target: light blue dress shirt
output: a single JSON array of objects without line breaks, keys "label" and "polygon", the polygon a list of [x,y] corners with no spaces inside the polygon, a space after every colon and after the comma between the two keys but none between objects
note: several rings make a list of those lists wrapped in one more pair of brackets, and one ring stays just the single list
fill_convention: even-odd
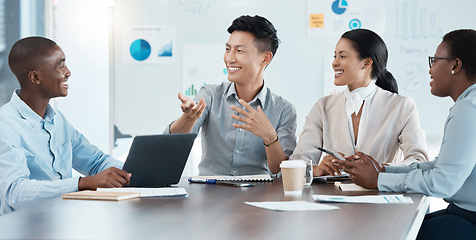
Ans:
[{"label": "light blue dress shirt", "polygon": [[438,157],[434,161],[426,162],[414,163],[409,166],[385,166],[386,173],[380,173],[378,180],[378,187],[380,191],[411,192],[422,193],[429,196],[433,196],[443,198],[449,203],[453,203],[459,207],[476,213],[476,126],[475,122],[476,118],[476,84],[473,84],[460,95],[451,109],[445,124],[442,143]]},{"label": "light blue dress shirt", "polygon": [[39,200],[60,196],[64,193],[77,191],[79,177],[72,177],[72,168],[87,176],[96,174],[110,167],[115,167],[122,169],[123,163],[104,153],[92,144],[68,122],[61,112],[55,110],[48,105],[44,118],[38,115],[17,96],[19,90],[15,90],[9,102],[0,108],[0,183],[1,213],[6,213],[31,204]]},{"label": "light blue dress shirt", "polygon": [[[192,131],[194,133],[198,133],[201,127],[202,157],[199,167],[199,175],[233,175],[272,174],[269,169],[265,149],[262,138],[255,135],[251,132],[233,127],[233,123],[244,124],[230,117],[232,113],[241,115],[231,109],[232,105],[245,108],[239,104],[234,84],[230,82],[224,82],[219,85],[207,85],[200,90],[194,99],[197,103],[203,97],[207,105],[201,117],[195,124]],[[270,89],[264,84],[262,89],[249,104],[255,109],[260,106],[277,132],[281,146],[288,156],[292,153],[296,145],[296,112],[293,105],[281,97],[272,93]],[[166,128],[165,133],[170,133],[170,129]]]}]

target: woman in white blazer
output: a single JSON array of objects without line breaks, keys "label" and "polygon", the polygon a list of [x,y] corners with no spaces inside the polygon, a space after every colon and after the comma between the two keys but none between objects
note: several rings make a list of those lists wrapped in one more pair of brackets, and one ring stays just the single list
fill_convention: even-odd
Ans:
[{"label": "woman in white blazer", "polygon": [[449,203],[447,208],[427,214],[423,221],[416,239],[429,239],[433,240],[444,239],[476,239],[476,200],[475,196],[476,182],[476,124],[474,123],[476,115],[476,31],[472,29],[458,29],[445,34],[434,55],[428,57],[430,68],[429,72],[431,80],[429,84],[433,95],[440,97],[451,97],[454,102],[445,121],[443,138],[438,156],[432,161],[420,163],[414,163],[409,166],[381,166],[370,157],[361,153],[357,153],[361,160],[355,161],[345,161],[333,160],[338,164],[345,166],[345,171],[349,173],[355,184],[368,188],[376,188],[380,191],[421,193],[430,196],[442,198]]},{"label": "woman in white blazer", "polygon": [[392,75],[386,68],[388,54],[386,46],[382,39],[374,32],[364,29],[358,29],[345,32],[336,45],[334,58],[332,65],[335,72],[335,86],[348,86],[343,92],[324,97],[318,100],[306,118],[306,122],[294,152],[289,159],[310,158],[317,164],[313,168],[314,176],[340,174],[339,169],[343,167],[331,163],[335,156],[327,155],[321,161],[321,152],[314,147],[318,146],[345,156],[354,155],[356,150],[366,153],[382,164],[399,165],[408,165],[414,162],[427,160],[425,136],[420,126],[415,104],[410,98],[399,95],[396,81]]}]

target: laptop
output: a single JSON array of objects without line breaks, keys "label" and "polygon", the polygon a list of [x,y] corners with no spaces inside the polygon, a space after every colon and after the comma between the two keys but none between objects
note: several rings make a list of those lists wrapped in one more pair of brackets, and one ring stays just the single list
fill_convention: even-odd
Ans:
[{"label": "laptop", "polygon": [[197,134],[191,133],[182,133],[178,134],[168,134],[158,135],[138,136],[134,137],[128,156],[122,169],[132,174],[129,187],[160,187],[173,185],[179,182],[192,147]]}]

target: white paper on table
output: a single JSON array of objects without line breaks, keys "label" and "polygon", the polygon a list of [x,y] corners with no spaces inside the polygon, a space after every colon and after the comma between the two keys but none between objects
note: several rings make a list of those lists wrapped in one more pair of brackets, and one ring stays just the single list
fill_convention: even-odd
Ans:
[{"label": "white paper on table", "polygon": [[315,201],[329,202],[352,203],[364,203],[387,204],[412,204],[413,200],[409,197],[405,197],[402,195],[378,195],[356,196],[352,196],[330,195],[312,195]]},{"label": "white paper on table", "polygon": [[243,202],[246,204],[257,207],[264,208],[269,210],[286,211],[300,211],[321,210],[329,210],[340,209],[337,207],[325,204],[321,204],[309,202],[301,201],[271,201],[269,202]]},{"label": "white paper on table", "polygon": [[132,188],[126,187],[124,188],[97,188],[97,191],[114,192],[138,192],[140,193],[140,197],[154,197],[158,196],[160,197],[181,196],[187,196],[188,194],[184,188],[167,187],[155,188]]},{"label": "white paper on table", "polygon": [[364,188],[355,184],[356,183],[348,183],[336,182],[333,184],[337,186],[343,191],[377,191],[377,189],[370,189]]}]

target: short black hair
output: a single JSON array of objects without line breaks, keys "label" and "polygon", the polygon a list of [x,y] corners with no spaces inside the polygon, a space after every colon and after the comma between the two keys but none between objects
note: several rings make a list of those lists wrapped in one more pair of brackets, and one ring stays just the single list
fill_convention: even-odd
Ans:
[{"label": "short black hair", "polygon": [[279,38],[277,36],[277,31],[274,27],[272,23],[265,18],[257,15],[254,16],[244,15],[235,19],[232,24],[227,30],[230,34],[236,31],[241,31],[251,33],[255,38],[255,42],[256,46],[260,52],[270,51],[274,56],[279,46],[280,42]]},{"label": "short black hair", "polygon": [[460,30],[455,30],[448,33],[443,37],[443,42],[449,45],[448,53],[450,54],[449,58],[457,58],[461,59],[462,63],[462,67],[466,70],[467,77],[472,80],[476,80],[476,31],[472,29],[458,29]]},{"label": "short black hair", "polygon": [[49,51],[50,50],[57,45],[55,42],[47,38],[36,36],[28,37],[18,40],[12,47],[9,54],[8,59],[8,63],[10,68],[13,73],[17,76],[18,80],[22,79],[26,77],[29,71],[34,70],[42,57],[47,56]]}]

